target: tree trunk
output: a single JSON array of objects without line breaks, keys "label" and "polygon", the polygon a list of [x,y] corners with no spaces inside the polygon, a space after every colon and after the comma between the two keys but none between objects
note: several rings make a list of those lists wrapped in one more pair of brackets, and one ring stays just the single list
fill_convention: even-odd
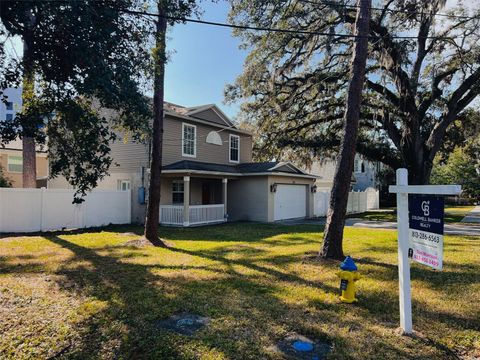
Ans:
[{"label": "tree trunk", "polygon": [[359,5],[355,25],[355,33],[358,37],[356,38],[352,57],[351,78],[349,86],[346,104],[346,110],[344,122],[344,136],[341,144],[336,166],[334,179],[323,242],[323,245],[319,255],[324,258],[343,259],[344,255],[342,245],[346,211],[353,169],[358,130],[363,85],[365,78],[365,71],[368,48],[368,41],[371,0],[358,0],[356,5]]},{"label": "tree trunk", "polygon": [[162,149],[163,137],[164,109],[163,111],[164,99],[164,80],[166,56],[166,37],[167,21],[165,17],[165,8],[163,1],[159,0],[157,6],[159,16],[156,23],[156,46],[153,53],[154,59],[154,114],[151,153],[150,176],[149,193],[145,226],[145,237],[153,244],[157,246],[167,246],[158,236],[159,220],[159,213],[161,190]]},{"label": "tree trunk", "polygon": [[[32,58],[33,40],[32,31],[35,21],[34,15],[29,12],[27,13],[30,18],[30,23],[24,34],[23,65],[23,83],[22,96],[23,112],[28,113],[29,104],[34,100],[35,92],[35,77],[34,66]],[[22,122],[22,147],[23,165],[22,184],[23,188],[36,188],[36,156],[35,141],[32,132],[35,131],[35,127],[31,125],[37,122],[27,118]]]},{"label": "tree trunk", "polygon": [[[410,185],[429,185],[430,177],[433,166],[433,162],[431,159],[431,149],[429,149],[419,142],[413,146],[405,142],[402,147],[404,162],[404,166],[408,171],[408,180]],[[419,133],[418,137],[422,136]]]}]

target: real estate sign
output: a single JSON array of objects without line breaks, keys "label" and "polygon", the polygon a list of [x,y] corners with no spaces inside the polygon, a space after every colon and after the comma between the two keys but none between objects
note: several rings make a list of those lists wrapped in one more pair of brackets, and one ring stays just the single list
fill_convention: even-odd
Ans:
[{"label": "real estate sign", "polygon": [[400,325],[404,335],[413,333],[412,324],[412,318],[410,272],[410,265],[409,256],[418,262],[437,269],[442,269],[443,247],[444,201],[439,195],[457,195],[461,193],[461,186],[457,185],[408,185],[408,169],[401,168],[396,170],[396,185],[389,186],[389,192],[397,194],[398,261],[399,281],[399,295]]},{"label": "real estate sign", "polygon": [[444,199],[440,196],[431,195],[409,194],[408,204],[409,212],[409,245],[408,256],[417,262],[438,270],[442,270],[443,262],[444,209]]}]

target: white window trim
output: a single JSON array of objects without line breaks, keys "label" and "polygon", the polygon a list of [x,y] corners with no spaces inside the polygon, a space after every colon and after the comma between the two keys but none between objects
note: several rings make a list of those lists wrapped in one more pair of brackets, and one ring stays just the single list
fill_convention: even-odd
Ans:
[{"label": "white window trim", "polygon": [[[185,202],[185,184],[183,180],[173,180],[172,183],[171,193],[172,195],[172,204],[176,205],[181,204]],[[177,202],[179,203],[174,202],[173,195],[174,193],[181,194],[179,193],[183,194],[183,202]],[[183,191],[175,191],[173,190],[174,184],[181,184],[184,186]]]},{"label": "white window trim", "polygon": [[21,174],[23,173],[23,169],[22,171],[11,171],[10,168],[11,162],[10,164],[10,159],[13,157],[18,157],[22,158],[22,170],[23,168],[23,158],[22,156],[12,155],[8,155],[7,158],[7,167],[6,171],[10,173],[16,173]]},{"label": "white window trim", "polygon": [[[130,180],[126,179],[121,179],[123,180],[118,180],[118,190],[121,191],[127,191],[131,190],[131,184]],[[129,186],[127,186],[128,188],[124,190],[123,189],[123,184],[127,184]]]},{"label": "white window trim", "polygon": [[[197,144],[197,129],[196,125],[191,124],[187,123],[182,123],[182,140],[181,144],[182,150],[182,155],[183,157],[187,157],[196,158],[197,150],[196,152]],[[184,148],[185,136],[184,138],[185,132],[185,128],[186,126],[193,127],[194,129],[194,154],[187,154],[184,152]]]},{"label": "white window trim", "polygon": [[[229,137],[229,146],[228,150],[229,156],[229,162],[235,163],[239,163],[240,161],[240,136],[232,134],[230,134]],[[238,160],[233,160],[231,159],[232,139],[234,137],[238,139]]]}]

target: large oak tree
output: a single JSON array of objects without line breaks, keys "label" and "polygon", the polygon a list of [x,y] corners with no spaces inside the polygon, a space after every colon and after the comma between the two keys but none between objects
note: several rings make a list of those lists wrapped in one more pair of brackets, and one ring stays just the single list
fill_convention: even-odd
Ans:
[{"label": "large oak tree", "polygon": [[[369,53],[357,151],[369,159],[382,162],[394,168],[405,167],[409,170],[410,183],[425,184],[429,182],[434,158],[450,135],[449,128],[475,100],[480,92],[480,18],[478,8],[469,11],[461,5],[448,9],[444,9],[445,1],[405,1],[385,0],[378,9],[373,9],[369,35]],[[250,30],[237,30],[236,34],[242,39],[243,45],[251,50],[246,60],[243,72],[226,91],[227,99],[234,101],[240,99],[248,100],[242,107],[245,119],[254,119],[258,127],[256,153],[265,158],[286,157],[303,160],[306,164],[313,159],[337,153],[339,147],[352,46],[352,39],[340,34],[349,34],[355,19],[356,6],[350,2],[295,0],[257,0],[251,1],[231,0],[233,6],[230,16],[231,23],[296,31],[290,32],[270,32]]]}]

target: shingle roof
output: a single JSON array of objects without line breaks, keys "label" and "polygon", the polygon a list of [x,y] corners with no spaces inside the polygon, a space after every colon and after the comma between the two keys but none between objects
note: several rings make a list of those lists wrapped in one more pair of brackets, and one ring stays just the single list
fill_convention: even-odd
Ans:
[{"label": "shingle roof", "polygon": [[[221,109],[214,104],[210,104],[202,105],[191,107],[184,107],[184,106],[164,101],[164,106],[165,110],[169,111],[175,114],[178,114],[191,119],[193,121],[198,119],[209,122],[213,124],[231,127],[233,129],[237,129],[228,117],[223,113]],[[210,109],[214,110],[217,114],[220,113],[220,117],[217,122],[217,120],[210,119],[206,117],[199,117],[197,114]]]},{"label": "shingle roof", "polygon": [[163,170],[185,170],[208,171],[217,172],[234,173],[238,173],[238,172],[235,166],[229,165],[217,164],[201,162],[185,160],[183,160],[168,165],[163,167]]},{"label": "shingle roof", "polygon": [[[240,172],[250,173],[267,172],[271,172],[274,167],[280,164],[279,162],[261,162],[257,163],[243,163],[236,166]],[[302,173],[302,172],[291,169],[290,171],[280,170],[277,169],[276,171],[281,172]]]},{"label": "shingle roof", "polygon": [[280,173],[291,174],[308,175],[288,163],[272,162],[243,163],[236,165],[229,165],[208,163],[186,160],[181,161],[164,166],[162,170],[188,170],[195,171],[218,172],[236,174],[241,175],[239,174],[271,173]]}]

